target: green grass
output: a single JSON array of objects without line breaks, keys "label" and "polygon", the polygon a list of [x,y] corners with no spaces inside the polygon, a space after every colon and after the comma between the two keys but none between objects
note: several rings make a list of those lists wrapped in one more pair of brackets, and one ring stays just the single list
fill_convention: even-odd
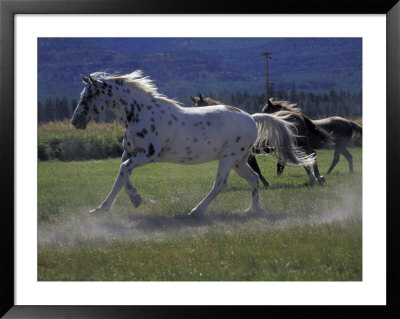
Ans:
[{"label": "green grass", "polygon": [[[245,181],[232,172],[225,190],[211,203],[203,218],[195,219],[185,216],[210,190],[215,177],[217,162],[188,166],[163,163],[150,164],[135,170],[131,179],[144,200],[139,208],[134,209],[125,192],[121,192],[112,210],[103,216],[89,216],[87,211],[98,206],[109,192],[119,169],[119,159],[73,162],[46,161],[38,164],[38,280],[50,281],[79,280],[136,280],[172,280],[195,281],[199,280],[218,281],[244,280],[355,281],[362,280],[362,232],[361,201],[362,187],[361,148],[352,148],[355,174],[349,174],[346,160],[342,159],[322,187],[309,185],[304,169],[287,167],[281,177],[276,176],[276,163],[265,157],[257,157],[261,168],[273,187],[261,190],[260,199],[263,212],[258,214],[245,214],[244,210],[250,205],[251,191]],[[331,150],[318,151],[318,160],[321,172],[326,172],[333,155]]]}]

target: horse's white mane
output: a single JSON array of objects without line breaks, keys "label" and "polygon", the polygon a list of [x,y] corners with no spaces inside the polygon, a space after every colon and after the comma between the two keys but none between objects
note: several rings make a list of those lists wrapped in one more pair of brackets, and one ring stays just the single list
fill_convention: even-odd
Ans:
[{"label": "horse's white mane", "polygon": [[90,75],[95,79],[101,81],[117,80],[122,81],[145,92],[149,94],[153,97],[160,100],[164,101],[173,105],[173,106],[180,107],[180,103],[172,99],[167,98],[165,95],[159,93],[157,87],[153,83],[153,82],[148,76],[144,77],[142,70],[137,70],[131,73],[123,75],[106,73],[107,72],[95,72]]},{"label": "horse's white mane", "polygon": [[297,107],[296,108],[297,104],[295,103],[290,103],[289,101],[285,100],[280,100],[270,99],[271,103],[274,105],[280,105],[285,108],[289,111],[299,113],[301,113],[301,108]]}]

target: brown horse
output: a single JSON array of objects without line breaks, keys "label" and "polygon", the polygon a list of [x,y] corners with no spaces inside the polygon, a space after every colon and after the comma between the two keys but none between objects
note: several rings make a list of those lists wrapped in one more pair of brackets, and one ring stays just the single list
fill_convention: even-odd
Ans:
[{"label": "brown horse", "polygon": [[[327,172],[327,175],[329,175],[338,162],[341,154],[348,160],[350,174],[354,172],[353,167],[353,161],[352,156],[346,148],[355,133],[361,136],[362,134],[362,127],[353,121],[341,117],[335,116],[317,120],[312,120],[313,124],[329,133],[333,140],[332,148],[334,149],[334,157],[330,167]],[[300,108],[295,107],[295,104],[272,102],[268,100],[268,104],[262,109],[262,113],[273,113],[285,111],[295,112],[301,114]],[[284,165],[278,163],[278,174],[280,175],[283,171]]]},{"label": "brown horse", "polygon": [[[282,111],[279,114],[287,116],[286,120],[294,125],[295,128],[296,140],[297,145],[308,155],[316,155],[315,149],[319,149],[332,143],[330,136],[325,130],[317,126],[306,116],[298,112]],[[304,166],[312,184],[317,180],[320,184],[324,183],[325,179],[319,172],[317,161],[315,161],[314,167],[314,174],[309,166]],[[203,98],[201,94],[196,98],[190,97],[196,106],[216,105],[222,103],[211,98]],[[256,172],[266,188],[269,184],[268,181],[264,178],[261,172],[254,156],[250,156],[248,162],[252,169]],[[290,106],[294,108],[294,104],[290,104],[285,101],[280,101],[274,102],[268,101],[268,104],[263,108],[263,112],[270,103],[273,107],[280,104]],[[266,153],[271,152],[269,148]],[[278,161],[283,165],[282,160]]]}]

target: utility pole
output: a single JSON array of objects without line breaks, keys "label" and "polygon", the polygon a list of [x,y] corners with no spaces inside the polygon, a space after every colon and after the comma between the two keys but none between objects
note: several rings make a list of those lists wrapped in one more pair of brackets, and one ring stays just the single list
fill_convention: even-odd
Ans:
[{"label": "utility pole", "polygon": [[268,67],[269,59],[272,59],[271,55],[273,54],[270,52],[266,52],[261,55],[264,55],[266,59],[266,89],[265,94],[266,98],[266,102],[268,102],[269,96],[269,71]]}]

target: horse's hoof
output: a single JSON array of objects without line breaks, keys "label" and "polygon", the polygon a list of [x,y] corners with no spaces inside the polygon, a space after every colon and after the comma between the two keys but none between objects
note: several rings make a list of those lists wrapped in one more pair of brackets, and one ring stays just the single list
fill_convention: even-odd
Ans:
[{"label": "horse's hoof", "polygon": [[191,217],[198,217],[202,215],[202,210],[198,209],[199,208],[195,208],[191,210],[187,215]]},{"label": "horse's hoof", "polygon": [[105,212],[105,210],[104,210],[99,207],[97,208],[89,211],[90,216],[91,215],[96,215],[101,214]]},{"label": "horse's hoof", "polygon": [[264,186],[264,188],[267,188],[271,185],[270,184],[267,180],[263,179],[265,180],[261,179],[262,182]]},{"label": "horse's hoof", "polygon": [[250,207],[246,209],[245,212],[245,213],[250,214],[257,214],[263,211],[261,209],[260,207]]},{"label": "horse's hoof", "polygon": [[323,185],[325,182],[325,177],[321,175],[318,179],[318,183],[321,185]]},{"label": "horse's hoof", "polygon": [[133,204],[135,208],[139,207],[140,203],[141,205],[142,200],[140,196],[140,195],[137,194],[135,195],[131,197],[130,197]]}]

